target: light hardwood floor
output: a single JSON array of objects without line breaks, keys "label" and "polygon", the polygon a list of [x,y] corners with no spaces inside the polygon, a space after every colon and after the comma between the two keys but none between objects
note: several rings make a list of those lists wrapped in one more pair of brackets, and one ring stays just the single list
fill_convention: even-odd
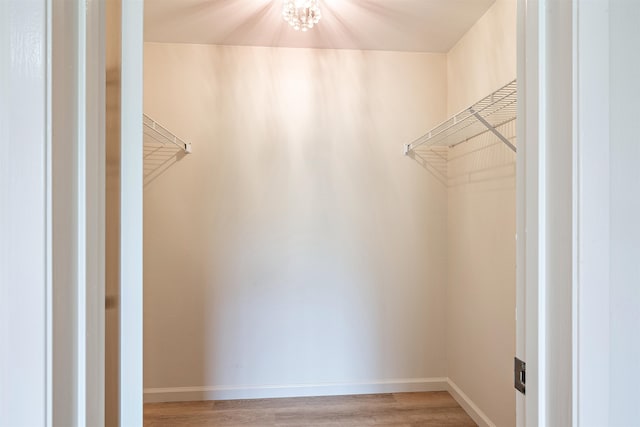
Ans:
[{"label": "light hardwood floor", "polygon": [[379,426],[412,427],[433,426],[477,426],[473,421],[447,392],[431,392],[427,393],[406,393],[342,396],[269,399],[161,403],[144,404],[144,427],[193,426],[267,426],[338,426],[342,427]]}]

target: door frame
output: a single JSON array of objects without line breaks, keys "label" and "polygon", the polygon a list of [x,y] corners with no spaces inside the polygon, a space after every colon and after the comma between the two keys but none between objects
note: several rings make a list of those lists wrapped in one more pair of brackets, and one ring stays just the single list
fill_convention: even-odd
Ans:
[{"label": "door frame", "polygon": [[[78,425],[105,425],[105,276],[106,142],[105,138],[106,100],[106,51],[107,47],[106,6],[103,0],[74,0],[73,4],[78,9],[74,27],[65,22],[66,28],[76,36],[73,42],[79,57],[79,70],[76,90],[84,96],[77,113],[78,135],[87,135],[79,149],[78,195],[80,242],[77,263],[85,271],[78,283],[78,340],[83,343],[78,354],[78,376],[85,385],[77,391]],[[127,40],[120,47],[121,62],[120,145],[120,174],[119,289],[119,394],[118,417],[120,425],[143,425],[143,358],[142,267],[143,263],[142,242],[143,165],[142,138],[143,0],[108,0],[121,3],[121,33],[118,41]]]},{"label": "door frame", "polygon": [[[103,92],[90,89],[104,78],[95,67],[104,55],[104,9],[99,0],[58,2],[52,0],[10,1],[1,3],[28,15],[0,15],[14,34],[28,34],[36,44],[39,61],[25,63],[32,75],[3,62],[0,69],[14,79],[16,107],[43,114],[40,120],[31,121],[10,137],[24,138],[25,144],[8,146],[12,139],[1,141],[4,153],[12,153],[20,167],[0,183],[0,199],[14,202],[0,217],[4,221],[22,216],[30,225],[16,230],[12,240],[2,239],[2,278],[28,280],[29,294],[9,292],[5,283],[0,284],[2,313],[10,313],[9,320],[29,330],[28,341],[4,328],[0,332],[10,345],[0,347],[0,360],[29,371],[29,376],[5,375],[0,387],[2,418],[20,424],[53,426],[55,413],[64,425],[103,425],[104,374],[98,368],[104,364],[104,239],[104,170]],[[609,34],[600,10],[609,3],[584,0],[518,0],[518,70],[520,101],[518,176],[518,278],[519,300],[525,298],[525,314],[518,313],[517,353],[525,356],[528,369],[526,399],[518,399],[518,425],[578,425],[592,415],[605,420],[609,410],[589,403],[608,394],[608,389],[586,388],[597,364],[608,361],[608,330],[603,327],[597,335],[585,334],[590,320],[608,316],[608,286],[596,287],[590,272],[603,277],[607,267],[606,248],[588,244],[590,238],[603,243],[610,236],[599,227],[603,218],[590,216],[593,204],[603,203],[608,194],[607,182],[593,182],[594,177],[605,177],[602,159],[608,152],[594,141],[605,132],[590,117],[608,112],[608,105],[600,105],[597,111],[589,109],[591,97],[608,96],[594,83],[606,75]],[[142,425],[142,52],[143,0],[122,1],[123,70],[122,149],[122,292],[121,417],[122,425]],[[57,80],[65,75],[53,73],[53,54],[60,48],[75,79]],[[53,376],[56,361],[74,360],[66,376]],[[568,235],[555,233],[557,215],[570,219]],[[13,180],[30,184],[33,191],[15,195]],[[6,105],[0,109],[0,121],[7,123],[16,118]],[[551,263],[558,254],[570,271],[558,271]],[[569,150],[557,143],[556,134],[568,135]],[[72,217],[65,227],[54,227],[55,217]],[[62,140],[52,130],[58,126],[71,132]],[[0,33],[0,46],[12,48],[6,33]],[[569,312],[570,327],[554,330]],[[597,370],[600,385],[608,382],[608,373]],[[61,114],[55,103],[67,101],[67,114]],[[53,398],[57,392],[69,393],[65,402]],[[59,159],[72,165],[65,173],[58,165]],[[71,184],[67,190],[54,186],[61,180]],[[553,375],[568,366],[569,375]],[[20,307],[21,312],[5,311],[5,307]],[[553,119],[559,115],[572,118],[563,122]],[[593,357],[595,349],[601,349],[601,356]],[[74,313],[64,318],[55,313]],[[556,293],[558,283],[564,293]],[[69,250],[64,258],[61,247]],[[35,276],[22,276],[28,270]]]},{"label": "door frame", "polygon": [[517,395],[517,426],[553,425],[607,425],[610,421],[609,399],[610,389],[610,232],[609,99],[610,41],[609,0],[518,0],[518,63],[519,103],[519,145],[517,175],[518,241],[517,306],[525,309],[524,316],[517,312],[517,357],[523,356],[527,364],[527,396]]},{"label": "door frame", "polygon": [[576,313],[575,248],[577,239],[576,226],[576,155],[574,85],[576,74],[576,5],[580,0],[565,1],[549,0],[518,0],[518,85],[519,105],[517,178],[517,272],[516,355],[526,362],[526,397],[516,392],[516,417],[518,426],[557,425],[573,425],[575,397],[574,385],[576,323],[573,317]]},{"label": "door frame", "polygon": [[120,149],[121,159],[120,192],[120,390],[120,425],[142,425],[143,419],[143,130],[142,126],[143,106],[143,0],[111,0],[122,2],[121,89],[121,136]]},{"label": "door frame", "polygon": [[[2,425],[57,426],[104,425],[104,205],[105,185],[104,94],[105,16],[103,0],[72,0],[59,2],[52,0],[7,0],[0,3],[0,46],[3,60],[0,64],[0,74],[8,85],[0,109],[3,160],[0,175],[0,232],[0,340],[0,418]],[[142,83],[142,0],[108,0],[123,2],[124,37],[127,41],[123,48],[124,86],[127,101],[123,113],[122,146],[126,156],[123,174],[122,215],[124,219],[121,281],[126,312],[123,318],[121,360],[121,425],[142,425]]]},{"label": "door frame", "polygon": [[[602,364],[609,361],[608,329],[601,324],[594,334],[593,321],[609,318],[608,285],[609,229],[601,226],[608,218],[608,205],[601,216],[593,207],[608,203],[609,168],[602,163],[608,156],[609,121],[601,119],[609,115],[608,90],[600,82],[608,80],[609,26],[605,17],[609,1],[576,0],[518,0],[518,25],[519,139],[521,143],[517,162],[518,248],[517,298],[525,312],[517,317],[517,354],[525,357],[528,369],[526,398],[517,398],[517,425],[531,427],[541,425],[580,425],[580,421],[608,420],[608,405],[594,404],[608,397],[609,374]],[[122,353],[137,355],[126,377],[135,379],[127,395],[132,406],[127,419],[140,419],[142,404],[142,172],[141,140],[142,90],[142,0],[123,4],[123,79],[123,93],[131,101],[123,112],[123,141],[129,139],[135,143],[123,144],[122,161],[132,175],[124,176],[132,186],[123,186],[123,218],[130,219],[121,236],[129,242],[128,251],[122,255],[128,266],[121,279],[134,285],[122,295],[123,320],[137,325],[127,338],[130,349]],[[125,130],[124,122],[127,118],[131,120]]]},{"label": "door frame", "polygon": [[[49,37],[46,27],[49,14],[46,1],[21,2],[16,0],[0,2],[0,137],[0,273],[0,419],[4,425],[50,425],[51,401],[49,315],[51,281],[50,218],[50,179],[48,175],[51,153],[48,99],[50,76],[47,58]],[[27,34],[31,37],[19,37]]]},{"label": "door frame", "polygon": [[[120,425],[143,425],[143,362],[142,263],[142,190],[143,186],[142,119],[143,0],[108,0],[121,3],[121,34],[116,37],[121,44],[120,109],[120,150],[119,181],[120,185],[119,270],[119,348],[118,415],[110,419],[118,419]],[[86,182],[86,198],[81,200],[80,206],[85,206],[88,222],[79,224],[80,228],[86,227],[88,240],[85,248],[86,264],[92,273],[92,281],[87,280],[85,318],[79,333],[93,340],[84,351],[87,387],[79,396],[78,408],[86,407],[86,425],[105,425],[105,271],[106,149],[105,129],[106,109],[106,51],[109,34],[106,30],[106,6],[103,0],[89,0],[86,4],[86,22],[78,19],[78,49],[85,52],[84,77],[86,83],[79,81],[80,90],[86,89],[86,108],[79,112],[79,126],[87,126],[85,176],[79,176],[79,182]],[[85,6],[83,0],[75,0],[81,9]]]}]

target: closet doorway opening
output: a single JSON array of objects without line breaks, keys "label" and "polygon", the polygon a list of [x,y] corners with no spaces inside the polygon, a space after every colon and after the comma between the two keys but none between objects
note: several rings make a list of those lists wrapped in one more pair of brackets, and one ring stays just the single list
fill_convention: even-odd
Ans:
[{"label": "closet doorway opening", "polygon": [[[144,261],[144,401],[154,402],[447,390],[479,425],[514,425],[517,394],[513,387],[513,359],[516,354],[516,202],[517,30],[517,9],[513,0],[472,1],[464,8],[433,1],[452,20],[435,39],[448,39],[439,46],[407,44],[407,33],[430,39],[408,23],[423,11],[418,0],[400,11],[381,1],[376,7],[324,1],[322,22],[304,35],[282,25],[280,2],[227,3],[197,7],[186,2],[146,2],[144,15],[145,27],[140,85],[142,121],[135,130],[144,136],[136,158],[140,161]],[[381,33],[357,35],[348,22],[373,25],[372,20],[382,21]],[[437,131],[448,137],[461,122],[465,129],[460,140],[431,143]],[[402,21],[398,47],[381,34],[392,33],[394,19]],[[496,115],[482,116],[484,109],[495,108]],[[420,146],[405,148],[413,140]]]}]

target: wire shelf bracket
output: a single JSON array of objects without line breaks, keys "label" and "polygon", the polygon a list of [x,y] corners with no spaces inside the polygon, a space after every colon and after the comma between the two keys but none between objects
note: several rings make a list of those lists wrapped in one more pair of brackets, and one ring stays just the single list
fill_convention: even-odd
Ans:
[{"label": "wire shelf bracket", "polygon": [[486,97],[440,124],[421,137],[408,144],[404,144],[404,154],[409,155],[420,148],[429,148],[435,146],[444,146],[453,147],[486,132],[491,132],[510,149],[516,153],[516,146],[498,130],[499,127],[516,119],[517,115],[517,88],[516,79],[509,83]]},{"label": "wire shelf bracket", "polygon": [[168,144],[172,144],[187,154],[192,154],[192,149],[191,144],[184,141],[165,128],[147,115],[143,113],[143,127],[144,135],[150,138],[155,142],[157,142],[163,145]]}]

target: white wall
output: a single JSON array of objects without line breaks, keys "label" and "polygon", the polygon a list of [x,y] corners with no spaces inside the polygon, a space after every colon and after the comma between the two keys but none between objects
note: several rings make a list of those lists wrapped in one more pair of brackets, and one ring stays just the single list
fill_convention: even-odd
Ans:
[{"label": "white wall", "polygon": [[[515,394],[513,386],[513,360],[515,349],[515,154],[492,135],[486,134],[449,150],[448,241],[447,342],[448,376],[484,414],[484,422],[491,422],[498,426],[511,426],[515,424]],[[516,4],[515,0],[498,0],[455,46],[448,54],[448,113],[453,114],[479,100],[512,80],[516,77]],[[516,126],[514,121],[499,130],[515,143]]]},{"label": "white wall", "polygon": [[[447,188],[418,164],[402,156],[401,146],[446,117],[446,56],[432,54],[145,44],[145,112],[193,145],[193,155],[172,157],[145,185],[144,245],[145,311],[145,386],[148,399],[291,394],[291,389],[266,389],[260,387],[308,384],[346,383],[332,390],[320,387],[304,389],[311,393],[429,388],[424,379],[446,376],[445,319]],[[354,383],[375,383],[373,387],[357,388]]]},{"label": "white wall", "polygon": [[640,216],[640,145],[639,141],[640,127],[637,115],[640,110],[640,83],[637,78],[640,73],[640,60],[637,55],[630,54],[640,41],[640,4],[633,1],[610,1],[610,82],[610,234],[610,389],[609,402],[610,414],[609,425],[622,427],[636,423],[640,417],[637,388],[640,378],[637,362],[640,358],[640,340],[638,336],[640,325],[640,226],[638,220]]}]

